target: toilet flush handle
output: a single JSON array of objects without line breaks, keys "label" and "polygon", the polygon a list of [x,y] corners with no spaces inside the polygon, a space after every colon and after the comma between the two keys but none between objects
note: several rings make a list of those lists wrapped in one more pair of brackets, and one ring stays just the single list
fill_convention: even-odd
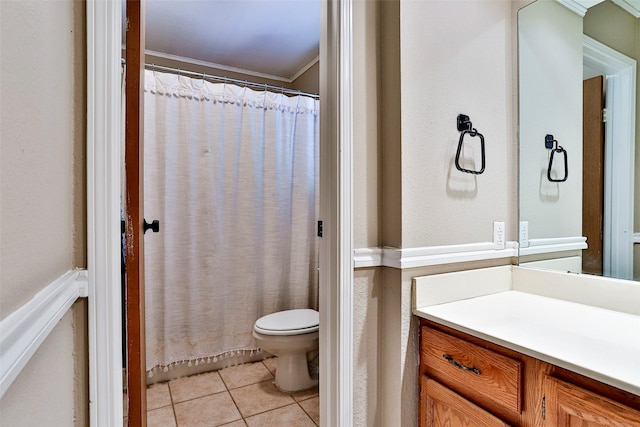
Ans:
[{"label": "toilet flush handle", "polygon": [[146,218],[144,221],[144,233],[146,233],[148,229],[150,229],[155,233],[159,232],[159,220],[154,220],[150,223],[147,223]]}]

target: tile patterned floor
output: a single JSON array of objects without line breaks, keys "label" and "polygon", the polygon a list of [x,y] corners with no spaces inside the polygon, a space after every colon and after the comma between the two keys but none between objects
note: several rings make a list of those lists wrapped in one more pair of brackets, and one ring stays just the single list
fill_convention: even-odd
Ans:
[{"label": "tile patterned floor", "polygon": [[[273,382],[276,365],[276,357],[257,362],[246,364],[153,385],[147,388],[147,427],[211,427],[215,426],[236,427],[314,427],[319,425],[319,401],[318,388],[294,393],[287,393],[277,390]],[[126,417],[123,425],[128,426]]]}]

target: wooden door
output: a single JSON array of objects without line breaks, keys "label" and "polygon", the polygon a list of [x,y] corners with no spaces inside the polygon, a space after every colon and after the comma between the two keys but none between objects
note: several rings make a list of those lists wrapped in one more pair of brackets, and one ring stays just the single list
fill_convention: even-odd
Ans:
[{"label": "wooden door", "polygon": [[608,398],[581,388],[573,384],[554,378],[548,377],[545,381],[545,415],[546,425],[561,427],[604,427],[608,426],[625,427],[640,427],[640,412]]},{"label": "wooden door", "polygon": [[143,105],[144,63],[144,1],[127,0],[126,5],[126,74],[125,133],[126,217],[126,316],[128,419],[129,427],[146,427],[146,375],[144,297],[144,254],[143,239],[144,233],[143,196]]},{"label": "wooden door", "polygon": [[602,120],[602,114],[604,107],[603,84],[603,76],[599,76],[583,81],[583,205],[582,218],[583,236],[587,237],[588,248],[582,251],[582,271],[586,273],[602,275],[603,269],[603,220],[604,198],[604,124]]},{"label": "wooden door", "polygon": [[507,424],[483,409],[467,400],[461,396],[430,378],[423,376],[421,380],[422,384],[420,397],[421,411],[420,427],[470,426],[485,427],[499,427],[509,426]]}]

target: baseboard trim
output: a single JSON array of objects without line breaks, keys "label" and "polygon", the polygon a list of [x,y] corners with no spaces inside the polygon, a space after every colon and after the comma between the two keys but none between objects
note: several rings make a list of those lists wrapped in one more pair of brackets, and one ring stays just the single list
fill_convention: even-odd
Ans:
[{"label": "baseboard trim", "polygon": [[28,302],[0,322],[0,399],[12,383],[42,343],[62,318],[76,300],[80,297],[86,297],[88,292],[88,278],[86,270],[70,270],[52,282],[39,292]]},{"label": "baseboard trim", "polygon": [[556,252],[560,252],[578,250],[587,249],[586,237],[580,236],[576,236],[574,237],[550,238],[529,239],[527,247],[520,247],[520,256]]},{"label": "baseboard trim", "polygon": [[383,249],[378,247],[379,248],[359,248],[354,250],[354,268],[378,267],[383,265]]},{"label": "baseboard trim", "polygon": [[517,242],[506,242],[505,249],[496,249],[495,244],[491,242],[465,244],[409,248],[394,248],[390,247],[380,248],[362,248],[354,250],[354,268],[361,268],[382,266],[401,269],[412,268],[473,261],[514,257],[518,256]]}]

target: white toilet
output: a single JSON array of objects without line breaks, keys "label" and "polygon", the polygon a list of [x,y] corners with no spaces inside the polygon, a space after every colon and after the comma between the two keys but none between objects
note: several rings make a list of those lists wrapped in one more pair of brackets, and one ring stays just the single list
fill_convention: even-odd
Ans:
[{"label": "white toilet", "polygon": [[317,385],[319,380],[311,378],[308,367],[307,353],[318,348],[319,326],[319,314],[316,310],[306,309],[297,309],[273,313],[260,318],[255,322],[253,335],[258,346],[270,353],[278,357],[275,378],[275,385],[281,390],[289,392],[307,389]]}]

